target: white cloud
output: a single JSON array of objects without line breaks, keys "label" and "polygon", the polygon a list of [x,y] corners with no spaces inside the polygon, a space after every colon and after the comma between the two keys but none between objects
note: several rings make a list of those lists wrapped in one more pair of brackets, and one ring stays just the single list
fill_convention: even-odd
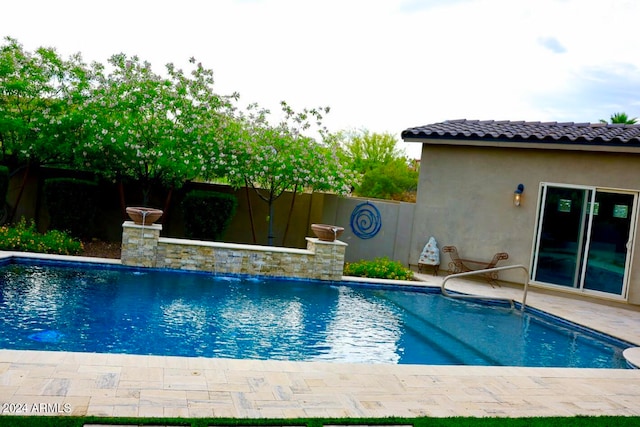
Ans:
[{"label": "white cloud", "polygon": [[540,45],[554,53],[563,53],[567,52],[566,48],[562,44],[557,38],[553,37],[541,37],[537,39]]}]

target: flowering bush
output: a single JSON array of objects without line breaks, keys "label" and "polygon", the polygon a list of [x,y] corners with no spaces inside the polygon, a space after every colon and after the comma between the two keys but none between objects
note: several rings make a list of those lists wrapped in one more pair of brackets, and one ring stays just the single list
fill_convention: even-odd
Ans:
[{"label": "flowering bush", "polygon": [[382,258],[376,258],[372,261],[367,261],[363,260],[355,263],[345,263],[344,275],[352,276],[399,280],[413,280],[413,272],[405,267],[401,262],[389,260],[386,256]]},{"label": "flowering bush", "polygon": [[79,53],[64,61],[54,49],[39,49],[34,53],[26,51],[16,40],[7,38],[4,46],[0,46],[0,99],[0,120],[0,162],[28,167],[52,163],[93,171],[100,177],[119,182],[136,181],[142,186],[142,205],[147,206],[152,188],[161,185],[172,189],[192,180],[223,179],[233,186],[252,188],[269,206],[269,244],[273,243],[274,201],[285,192],[321,191],[347,195],[358,183],[360,174],[344,166],[338,154],[342,150],[337,136],[329,133],[321,122],[329,107],[307,109],[297,112],[282,101],[280,118],[273,120],[270,111],[252,103],[245,112],[237,110],[238,93],[221,96],[214,89],[213,72],[191,57],[187,73],[170,62],[163,73],[156,73],[149,62],[123,53],[111,56],[106,66],[98,61],[86,66]]},{"label": "flowering bush", "polygon": [[83,128],[88,136],[78,154],[83,160],[83,167],[96,169],[108,179],[127,177],[142,182],[146,196],[152,183],[174,184],[181,185],[186,181],[197,178],[209,178],[215,174],[214,167],[209,163],[211,158],[217,159],[222,146],[226,144],[224,126],[235,95],[224,97],[216,94],[213,89],[213,72],[190,58],[193,69],[189,75],[172,64],[166,64],[166,76],[155,73],[149,63],[136,56],[130,57],[119,53],[108,60],[110,73],[101,63],[93,65],[97,83],[83,106],[85,120]]},{"label": "flowering bush", "polygon": [[[231,152],[227,153],[221,152],[218,158],[212,158],[210,163],[218,162],[220,168],[228,167],[226,175],[230,184],[237,188],[244,186],[254,189],[259,198],[269,204],[268,245],[273,244],[273,204],[286,190],[295,194],[300,191],[322,191],[346,195],[357,180],[356,174],[344,167],[336,153],[339,149],[335,140],[322,125],[323,115],[329,112],[329,107],[307,109],[296,113],[284,100],[281,104],[283,118],[276,124],[269,121],[270,111],[252,103],[247,109],[247,114],[240,112],[237,117],[235,142],[229,145]],[[320,141],[315,140],[314,133],[320,137]]]},{"label": "flowering bush", "polygon": [[89,73],[79,54],[75,54],[68,59],[64,59],[52,48],[41,47],[32,52],[26,50],[17,40],[7,37],[0,49],[0,95],[3,99],[0,103],[0,140],[2,140],[2,150],[0,154],[3,164],[8,165],[12,168],[18,165],[56,163],[68,163],[78,142],[82,137],[81,127],[83,112],[80,105],[87,92],[86,88],[89,83]]},{"label": "flowering bush", "polygon": [[68,255],[76,255],[82,251],[83,247],[81,242],[72,238],[66,233],[56,230],[49,231],[44,234],[38,233],[36,229],[34,221],[27,222],[23,217],[18,223],[13,226],[4,226],[0,227],[0,250],[33,252],[44,253]]}]

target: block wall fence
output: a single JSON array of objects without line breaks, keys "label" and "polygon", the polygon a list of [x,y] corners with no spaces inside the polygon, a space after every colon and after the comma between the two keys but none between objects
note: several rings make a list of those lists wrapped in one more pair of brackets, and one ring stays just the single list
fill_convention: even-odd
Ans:
[{"label": "block wall fence", "polygon": [[307,237],[307,249],[298,249],[267,246],[202,241],[160,237],[161,224],[138,225],[131,221],[124,221],[123,226],[121,261],[123,265],[132,266],[213,272],[227,274],[241,274],[278,277],[302,278],[333,281],[341,281],[347,244],[338,240],[331,242],[322,241],[316,238]]},{"label": "block wall fence", "polygon": [[[345,228],[340,240],[349,245],[344,258],[346,262],[354,262],[382,257],[387,257],[407,265],[417,263],[417,256],[410,253],[412,241],[420,250],[435,231],[430,226],[413,231],[415,203],[410,203],[341,196],[324,193],[296,193],[286,192],[275,201],[273,218],[276,234],[275,245],[284,248],[308,249],[307,236],[313,235],[310,227],[312,223],[333,224]],[[164,210],[166,214],[161,220],[163,237],[185,238],[184,226],[187,213],[183,210],[182,201],[187,193],[192,190],[214,191],[235,195],[238,201],[238,208],[220,241],[244,245],[267,244],[268,223],[265,219],[269,216],[268,204],[263,202],[253,190],[235,189],[226,185],[190,182],[181,189],[174,191],[170,203],[166,206],[166,191],[159,190],[150,194],[147,206]],[[50,216],[45,203],[45,194],[42,187],[47,179],[64,177],[94,180],[93,174],[65,169],[35,167],[27,174],[25,169],[12,176],[6,201],[15,211],[15,218],[35,219],[39,232],[50,230]],[[95,238],[110,242],[121,242],[123,221],[128,220],[120,203],[130,206],[144,206],[139,198],[142,193],[141,189],[132,185],[124,186],[125,200],[121,200],[117,184],[100,181],[100,193],[94,227]],[[374,236],[363,239],[354,233],[353,224],[370,224],[372,217],[359,216],[355,211],[364,204],[374,206],[379,212],[379,232]],[[289,217],[289,211],[293,205],[293,213]],[[441,244],[456,243],[451,241],[446,241]],[[254,219],[252,228],[250,218]],[[435,198],[429,198],[431,204]]]}]

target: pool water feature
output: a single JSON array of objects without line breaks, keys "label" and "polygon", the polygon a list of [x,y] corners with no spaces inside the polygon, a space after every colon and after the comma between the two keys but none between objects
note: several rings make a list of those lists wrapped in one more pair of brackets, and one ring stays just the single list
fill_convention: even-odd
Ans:
[{"label": "pool water feature", "polygon": [[195,273],[49,263],[45,264],[19,261],[0,267],[0,348],[234,358],[369,363],[627,368],[622,352],[629,344],[563,323],[530,309],[523,313],[502,305],[490,305],[452,299],[421,289],[402,290],[374,285],[344,285],[315,281],[262,279]]}]

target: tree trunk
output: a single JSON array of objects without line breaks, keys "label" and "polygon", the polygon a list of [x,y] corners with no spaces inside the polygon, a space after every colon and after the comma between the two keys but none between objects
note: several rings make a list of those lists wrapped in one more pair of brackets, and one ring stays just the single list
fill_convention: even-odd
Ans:
[{"label": "tree trunk", "polygon": [[250,217],[251,230],[252,232],[253,244],[256,244],[257,242],[254,223],[252,208],[251,202],[250,199],[250,194],[249,190],[248,183],[245,182],[245,190],[247,199],[249,215]]},{"label": "tree trunk", "polygon": [[171,186],[165,199],[165,201],[163,209],[163,214],[161,218],[158,222],[158,223],[163,224],[167,224],[167,219],[173,192],[174,190],[174,185],[171,185]]},{"label": "tree trunk", "polygon": [[149,185],[147,186],[143,186],[142,194],[143,196],[142,207],[150,207],[148,206],[149,202],[149,198],[151,191],[151,186]]},{"label": "tree trunk", "polygon": [[292,199],[288,215],[285,229],[283,237],[282,246],[285,247],[285,243],[289,228],[292,215],[296,197],[297,191],[297,183],[293,191]]},{"label": "tree trunk", "polygon": [[119,198],[122,216],[125,221],[128,217],[128,216],[126,212],[126,206],[125,197],[124,186],[121,180],[118,181],[118,186]]},{"label": "tree trunk", "polygon": [[18,195],[11,213],[9,220],[10,222],[14,222],[18,207],[25,189],[27,180],[29,175],[31,166],[30,163],[26,165],[25,171],[23,177]]},{"label": "tree trunk", "polygon": [[273,220],[274,204],[272,199],[269,199],[268,205],[269,207],[268,228],[268,244],[269,246],[273,246],[273,242],[274,238],[273,233]]}]

